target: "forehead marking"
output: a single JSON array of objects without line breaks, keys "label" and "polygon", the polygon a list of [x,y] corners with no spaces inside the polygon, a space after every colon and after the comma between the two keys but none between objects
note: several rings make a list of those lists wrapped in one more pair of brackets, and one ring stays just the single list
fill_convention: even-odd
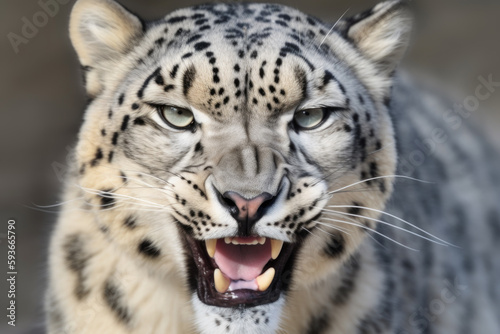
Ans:
[{"label": "forehead marking", "polygon": [[192,86],[194,80],[196,75],[196,70],[194,66],[190,66],[185,72],[183,78],[183,93],[186,98],[189,91]]},{"label": "forehead marking", "polygon": [[138,98],[142,99],[143,95],[144,95],[144,91],[147,87],[150,81],[157,76],[158,76],[161,70],[161,69],[159,66],[154,72],[147,77],[137,94]]}]

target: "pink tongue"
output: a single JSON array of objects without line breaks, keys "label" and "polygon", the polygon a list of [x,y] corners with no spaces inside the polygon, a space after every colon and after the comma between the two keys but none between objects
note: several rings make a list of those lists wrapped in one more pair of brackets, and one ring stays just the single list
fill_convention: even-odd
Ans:
[{"label": "pink tongue", "polygon": [[[271,258],[271,245],[269,239],[267,239],[264,245],[242,245],[226,244],[223,239],[219,239],[217,242],[214,258],[217,265],[222,272],[232,280],[242,280],[251,281],[261,274],[264,266]],[[255,238],[248,238],[247,240],[252,240]]]}]

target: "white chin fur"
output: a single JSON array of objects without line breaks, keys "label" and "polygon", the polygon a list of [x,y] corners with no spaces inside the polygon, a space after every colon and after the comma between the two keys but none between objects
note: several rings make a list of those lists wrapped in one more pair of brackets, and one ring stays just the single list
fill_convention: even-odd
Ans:
[{"label": "white chin fur", "polygon": [[278,329],[284,301],[284,297],[280,297],[276,302],[272,303],[244,309],[234,308],[226,308],[207,305],[201,302],[196,294],[193,294],[191,300],[195,313],[195,319],[197,328],[201,334],[217,334],[221,333],[234,334],[274,334]]}]

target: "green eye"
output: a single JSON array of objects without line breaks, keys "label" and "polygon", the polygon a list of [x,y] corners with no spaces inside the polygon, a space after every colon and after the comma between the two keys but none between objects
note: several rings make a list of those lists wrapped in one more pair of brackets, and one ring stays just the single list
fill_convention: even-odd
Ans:
[{"label": "green eye", "polygon": [[298,128],[305,130],[313,129],[317,127],[322,124],[325,118],[326,113],[324,108],[314,108],[312,109],[308,109],[297,111],[294,115],[294,122]]},{"label": "green eye", "polygon": [[186,109],[176,107],[172,106],[162,106],[157,108],[159,113],[161,117],[167,124],[175,129],[185,129],[190,127],[194,122],[194,117],[192,112]]}]

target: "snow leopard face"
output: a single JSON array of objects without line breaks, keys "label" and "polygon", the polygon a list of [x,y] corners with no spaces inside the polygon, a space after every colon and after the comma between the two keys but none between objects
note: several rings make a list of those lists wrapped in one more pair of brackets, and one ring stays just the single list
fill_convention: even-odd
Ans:
[{"label": "snow leopard face", "polygon": [[276,330],[282,309],[287,307],[287,293],[294,289],[314,289],[314,284],[336,269],[356,251],[367,230],[375,228],[374,220],[391,192],[396,159],[392,127],[386,106],[390,92],[391,76],[405,48],[409,27],[406,9],[399,1],[386,2],[363,14],[328,25],[298,11],[281,5],[253,4],[204,5],[176,11],[155,22],[145,23],[111,0],[81,0],[76,3],[71,20],[71,37],[86,74],[86,89],[93,99],[88,107],[76,152],[79,170],[78,181],[103,233],[117,249],[151,274],[189,293],[199,331],[206,333],[270,333]]}]

